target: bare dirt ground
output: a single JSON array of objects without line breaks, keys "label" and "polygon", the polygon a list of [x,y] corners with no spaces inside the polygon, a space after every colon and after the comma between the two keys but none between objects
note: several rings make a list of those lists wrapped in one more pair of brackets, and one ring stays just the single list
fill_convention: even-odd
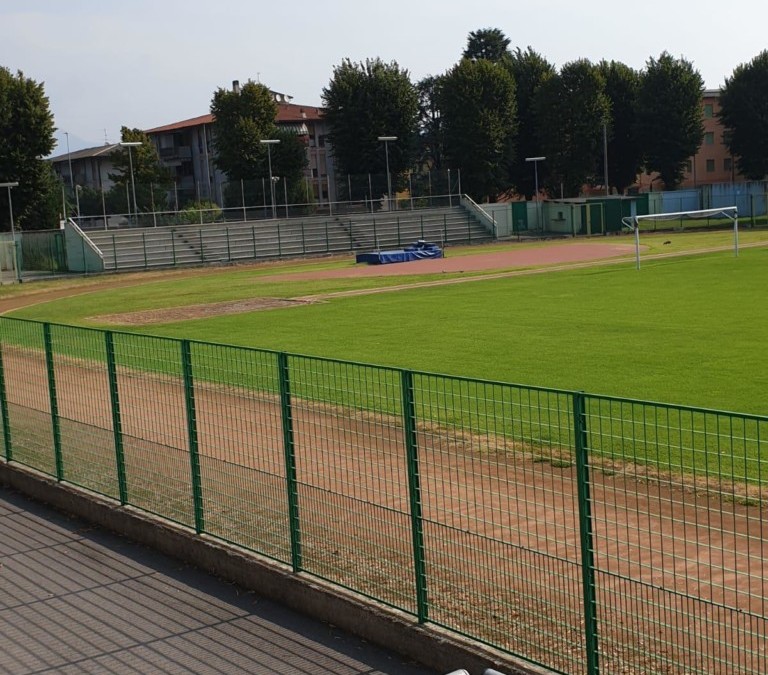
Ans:
[{"label": "bare dirt ground", "polygon": [[[570,674],[584,672],[582,576],[575,469],[558,448],[533,454],[519,443],[491,435],[471,436],[457,428],[420,425],[417,429],[430,619]],[[717,498],[684,481],[659,481],[614,465],[609,472],[595,465],[590,476],[601,666],[606,673],[715,673],[744,675],[768,672],[767,603],[768,551],[762,508]],[[293,397],[293,415],[301,538],[305,570],[415,612],[408,471],[402,422],[390,415]],[[236,382],[217,385],[197,382],[195,396],[206,531],[284,561],[290,559],[282,427],[279,402],[274,394],[243,388]],[[189,442],[183,386],[178,379],[123,368],[117,373],[129,495],[133,504],[190,526],[193,521],[189,482]],[[55,369],[66,479],[111,494],[114,490],[114,442],[107,373],[102,363],[56,357]],[[1,354],[18,456],[33,445],[50,454],[50,400],[44,359],[39,354],[7,345]],[[438,261],[327,271],[333,274],[416,274],[474,270],[579,262],[628,253],[613,246],[574,244],[497,254],[479,254]],[[36,303],[90,290],[82,287],[29,295]],[[101,290],[111,281],[121,285],[145,282],[146,277],[98,281],[92,290]],[[201,311],[250,311],[242,304],[197,309]],[[0,301],[0,312],[25,304],[22,297]],[[192,269],[173,273],[195,275],[209,271]]]}]

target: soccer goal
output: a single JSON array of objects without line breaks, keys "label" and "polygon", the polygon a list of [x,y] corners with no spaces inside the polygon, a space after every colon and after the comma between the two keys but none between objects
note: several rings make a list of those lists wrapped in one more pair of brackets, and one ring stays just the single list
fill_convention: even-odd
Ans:
[{"label": "soccer goal", "polygon": [[684,229],[687,223],[689,227],[701,226],[702,221],[706,221],[707,226],[711,226],[713,220],[717,224],[730,222],[733,226],[734,240],[734,255],[738,257],[739,253],[738,226],[738,208],[734,206],[720,208],[642,215],[630,216],[622,218],[622,222],[626,228],[633,231],[635,236],[636,268],[640,270],[640,237],[641,223],[650,221],[657,222],[679,221],[678,227]]}]

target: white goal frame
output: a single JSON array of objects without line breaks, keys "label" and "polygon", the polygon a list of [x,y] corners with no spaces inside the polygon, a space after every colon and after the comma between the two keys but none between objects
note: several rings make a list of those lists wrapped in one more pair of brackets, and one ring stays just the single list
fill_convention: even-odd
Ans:
[{"label": "white goal frame", "polygon": [[640,251],[639,222],[642,220],[674,220],[683,216],[687,216],[693,219],[702,218],[707,218],[720,215],[724,216],[733,222],[734,241],[734,254],[737,258],[739,254],[738,223],[738,207],[733,206],[709,209],[630,216],[622,218],[622,222],[625,227],[634,231],[636,260],[636,269],[640,270]]}]

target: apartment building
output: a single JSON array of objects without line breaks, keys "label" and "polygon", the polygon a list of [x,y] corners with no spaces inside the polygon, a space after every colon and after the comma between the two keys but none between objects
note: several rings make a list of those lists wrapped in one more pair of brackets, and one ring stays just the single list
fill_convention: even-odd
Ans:
[{"label": "apartment building", "polygon": [[[704,130],[704,138],[696,154],[688,160],[687,167],[680,188],[694,188],[702,185],[733,182],[741,182],[747,180],[738,171],[735,160],[724,141],[724,129],[717,115],[720,109],[720,89],[704,90],[702,99]],[[656,191],[664,188],[658,181],[658,174],[642,174],[637,178],[640,191]]]},{"label": "apartment building", "polygon": [[[178,192],[187,198],[210,200],[221,204],[223,200],[222,187],[227,181],[226,175],[215,167],[215,142],[213,136],[213,115],[209,114],[149,129],[145,132],[155,142],[161,161],[171,170]],[[321,108],[291,103],[292,97],[278,92],[272,92],[278,107],[276,122],[278,127],[292,132],[303,138],[306,144],[308,164],[305,175],[314,190],[314,197],[319,205],[336,200],[334,166],[327,142],[327,125],[321,115]],[[236,88],[240,85],[235,81],[232,88]]]},{"label": "apartment building", "polygon": [[115,172],[111,154],[120,149],[119,144],[107,144],[103,145],[54,156],[49,159],[55,171],[65,185],[69,186],[73,183],[78,186],[107,191],[114,185],[108,175]]}]

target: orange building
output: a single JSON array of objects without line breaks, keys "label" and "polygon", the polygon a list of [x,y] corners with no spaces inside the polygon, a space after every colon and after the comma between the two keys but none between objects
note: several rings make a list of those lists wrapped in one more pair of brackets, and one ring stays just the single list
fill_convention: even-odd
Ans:
[{"label": "orange building", "polygon": [[[724,129],[717,115],[720,108],[720,89],[704,90],[702,102],[704,129],[704,137],[696,155],[690,158],[682,181],[679,188],[691,188],[709,184],[736,182],[742,182],[746,180],[738,171],[735,159],[730,153],[724,141]],[[643,173],[638,178],[638,184],[641,191],[655,191],[664,189],[657,179],[658,174]]]}]

